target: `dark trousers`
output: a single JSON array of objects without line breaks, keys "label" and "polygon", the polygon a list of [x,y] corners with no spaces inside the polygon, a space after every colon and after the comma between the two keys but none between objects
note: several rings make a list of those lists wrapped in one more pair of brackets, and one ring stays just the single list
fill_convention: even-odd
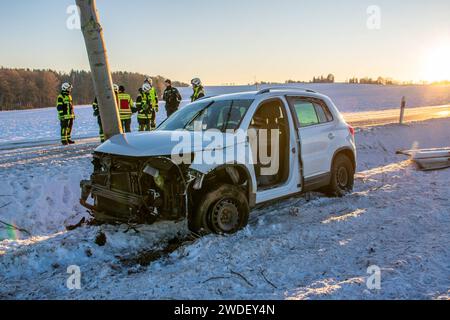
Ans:
[{"label": "dark trousers", "polygon": [[98,116],[97,119],[99,127],[99,134],[101,142],[104,142],[105,141],[105,137],[103,129],[102,122],[100,116]]},{"label": "dark trousers", "polygon": [[166,109],[167,117],[169,117],[174,113],[177,111],[178,111],[178,107],[174,106],[166,106]]},{"label": "dark trousers", "polygon": [[150,130],[155,130],[156,128],[156,113],[155,109],[152,109],[151,114],[150,126],[151,126]]},{"label": "dark trousers", "polygon": [[75,120],[71,119],[60,120],[61,130],[61,142],[66,143],[71,140],[71,135],[74,121]]},{"label": "dark trousers", "polygon": [[131,132],[131,121],[132,123],[131,119],[127,119],[125,120],[121,120],[122,124],[122,129],[123,127],[124,132],[128,133]]},{"label": "dark trousers", "polygon": [[151,120],[149,119],[138,119],[139,127],[139,131],[151,131]]}]

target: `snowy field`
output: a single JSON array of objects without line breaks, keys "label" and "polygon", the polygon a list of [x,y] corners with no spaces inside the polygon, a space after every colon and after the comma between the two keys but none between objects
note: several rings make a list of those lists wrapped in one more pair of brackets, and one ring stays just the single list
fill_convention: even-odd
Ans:
[{"label": "snowy field", "polygon": [[[417,107],[447,104],[450,100],[450,86],[388,86],[366,85],[334,84],[298,84],[292,86],[312,89],[330,96],[342,112],[357,112],[381,110],[399,107],[402,95],[407,97],[409,107]],[[36,110],[0,112],[0,148],[13,144],[17,144],[40,141],[53,141],[59,139],[59,125],[55,108],[48,108]],[[81,106],[76,108],[77,119],[75,123],[73,134],[75,138],[97,137],[98,133],[97,121],[92,114],[92,108],[88,106]],[[255,86],[226,86],[222,87],[206,87],[207,95],[217,95],[227,93],[256,90]],[[184,100],[183,105],[187,104],[192,93],[192,88],[180,88]],[[161,102],[158,117],[158,123],[166,118],[164,103]],[[134,130],[137,130],[137,121],[134,117],[133,124]]]},{"label": "snowy field", "polygon": [[[0,299],[300,299],[450,299],[450,169],[430,172],[419,172],[406,157],[394,155],[398,149],[442,147],[450,145],[450,118],[402,126],[392,125],[362,129],[357,131],[358,169],[354,192],[341,199],[326,198],[320,194],[312,194],[276,203],[254,211],[248,227],[236,235],[225,237],[211,235],[200,239],[191,238],[184,223],[162,223],[130,230],[123,226],[83,226],[72,231],[65,231],[65,226],[78,222],[86,213],[78,203],[80,179],[89,177],[91,170],[90,155],[95,143],[88,143],[63,149],[58,147],[0,151],[0,219],[27,230],[32,235],[9,228],[0,228]],[[66,286],[69,265],[78,265],[82,273],[81,290],[70,291]],[[367,268],[373,265],[381,267],[381,290],[369,290],[366,286]],[[94,240],[101,230],[106,236],[106,245],[98,246]],[[184,239],[179,247],[174,239]]]}]

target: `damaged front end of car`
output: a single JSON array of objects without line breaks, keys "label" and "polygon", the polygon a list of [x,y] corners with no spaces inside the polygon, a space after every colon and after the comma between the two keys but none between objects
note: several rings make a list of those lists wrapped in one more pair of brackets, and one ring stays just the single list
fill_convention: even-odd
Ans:
[{"label": "damaged front end of car", "polygon": [[[197,175],[186,165],[176,165],[169,156],[148,157],[144,158],[121,156],[96,152],[93,156],[94,171],[90,180],[81,182],[82,193],[80,203],[90,211],[97,221],[111,223],[143,223],[150,224],[158,220],[177,220],[187,217],[189,203],[188,190],[191,184],[195,184],[197,180],[201,179],[201,175]],[[91,197],[93,200],[93,204],[88,203]]]}]

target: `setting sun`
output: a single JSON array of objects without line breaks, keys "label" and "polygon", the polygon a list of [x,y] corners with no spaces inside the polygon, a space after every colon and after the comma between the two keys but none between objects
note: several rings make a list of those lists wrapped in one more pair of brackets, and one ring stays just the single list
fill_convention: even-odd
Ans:
[{"label": "setting sun", "polygon": [[424,79],[430,82],[434,82],[446,80],[450,80],[450,45],[449,43],[436,47],[429,51],[425,58],[424,73]]}]

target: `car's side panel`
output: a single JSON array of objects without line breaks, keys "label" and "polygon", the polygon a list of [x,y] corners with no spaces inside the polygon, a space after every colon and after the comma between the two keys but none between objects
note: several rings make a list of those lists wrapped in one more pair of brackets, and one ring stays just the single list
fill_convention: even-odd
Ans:
[{"label": "car's side panel", "polygon": [[333,116],[333,120],[329,122],[313,125],[306,127],[300,127],[300,123],[294,105],[295,101],[305,101],[305,103],[309,103],[310,97],[299,95],[289,95],[287,99],[288,99],[292,111],[294,115],[294,121],[296,122],[301,142],[302,150],[303,175],[305,180],[310,180],[316,177],[329,173],[336,139],[336,128],[340,120],[339,116],[335,115],[336,111],[335,107],[330,108],[324,99],[315,99],[327,106]]},{"label": "car's side panel", "polygon": [[331,163],[331,159],[333,147],[333,141],[335,138],[334,127],[333,122],[304,128],[300,128],[300,133],[302,148],[302,155],[304,166],[304,175],[306,179],[329,172],[329,164]]}]

